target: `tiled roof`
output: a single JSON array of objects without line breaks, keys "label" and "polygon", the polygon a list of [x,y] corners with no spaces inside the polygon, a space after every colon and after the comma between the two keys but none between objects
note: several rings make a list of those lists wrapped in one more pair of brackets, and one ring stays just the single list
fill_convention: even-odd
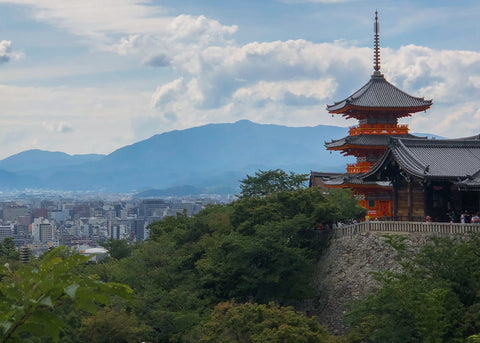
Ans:
[{"label": "tiled roof", "polygon": [[467,178],[456,183],[460,190],[480,190],[480,170],[470,177],[467,177]]},{"label": "tiled roof", "polygon": [[[333,140],[330,142],[325,142],[326,149],[330,149],[339,148],[345,146],[345,147],[350,145],[359,146],[387,146],[391,136],[383,134],[379,135],[363,135],[347,136],[343,138],[337,140]],[[421,138],[408,134],[406,135],[397,135],[394,137],[411,138],[416,138],[421,139]]]},{"label": "tiled roof", "polygon": [[426,100],[422,98],[414,97],[408,94],[391,84],[384,78],[383,74],[378,73],[374,73],[369,81],[365,85],[352,95],[344,100],[337,102],[332,105],[327,105],[327,110],[330,112],[334,112],[341,113],[342,109],[352,106],[362,108],[409,109],[409,108],[416,112],[429,108],[432,104],[432,100]]},{"label": "tiled roof", "polygon": [[478,136],[461,139],[441,140],[431,139],[427,140],[407,138],[391,138],[388,148],[384,156],[369,172],[365,174],[365,177],[372,175],[381,167],[389,155],[393,155],[395,160],[403,170],[412,175],[426,179],[456,179],[460,181],[465,180],[473,180],[471,175],[477,175],[480,170],[480,140]]},{"label": "tiled roof", "polygon": [[351,184],[358,185],[373,185],[378,186],[389,187],[391,183],[387,182],[368,181],[358,178],[363,174],[359,173],[354,174],[344,173],[331,173],[317,172],[311,171],[311,177],[321,178],[324,184],[328,186],[332,186],[353,185]]}]

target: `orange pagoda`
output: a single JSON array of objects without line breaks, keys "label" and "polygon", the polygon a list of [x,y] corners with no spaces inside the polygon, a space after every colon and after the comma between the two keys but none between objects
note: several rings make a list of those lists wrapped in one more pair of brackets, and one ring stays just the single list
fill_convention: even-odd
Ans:
[{"label": "orange pagoda", "polygon": [[312,172],[311,176],[310,185],[315,186],[321,185],[327,187],[350,188],[359,200],[360,204],[368,210],[368,216],[374,218],[391,217],[393,207],[392,188],[389,182],[365,182],[358,177],[367,172],[384,154],[390,137],[416,137],[409,134],[408,125],[398,125],[398,119],[410,116],[414,113],[427,110],[432,104],[432,100],[427,100],[411,96],[389,83],[380,71],[380,58],[378,12],[375,12],[374,39],[374,71],[369,81],[357,91],[346,99],[327,106],[327,111],[333,115],[340,114],[347,119],[354,118],[358,121],[358,125],[350,128],[349,135],[343,138],[325,143],[327,150],[339,151],[345,156],[351,155],[356,157],[357,163],[347,165],[347,173],[340,174],[330,173]]}]

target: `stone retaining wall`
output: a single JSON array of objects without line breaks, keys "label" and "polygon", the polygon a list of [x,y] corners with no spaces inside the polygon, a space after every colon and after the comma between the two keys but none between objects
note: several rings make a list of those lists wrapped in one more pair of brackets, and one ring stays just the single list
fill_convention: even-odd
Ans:
[{"label": "stone retaining wall", "polygon": [[[314,281],[316,296],[307,307],[309,314],[317,316],[321,324],[327,325],[332,334],[344,334],[347,328],[343,322],[344,315],[348,310],[348,306],[354,299],[359,299],[368,293],[374,291],[378,284],[371,273],[373,271],[401,271],[396,252],[387,242],[384,234],[392,235],[392,232],[367,231],[332,239],[319,265]],[[422,245],[431,243],[432,236],[424,233],[409,233],[395,232],[394,234],[408,237],[405,241],[411,254],[419,250]]]}]

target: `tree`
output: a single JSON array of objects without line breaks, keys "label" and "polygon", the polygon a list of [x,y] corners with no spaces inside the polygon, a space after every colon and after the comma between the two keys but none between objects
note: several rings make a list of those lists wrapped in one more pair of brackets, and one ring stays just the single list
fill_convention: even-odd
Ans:
[{"label": "tree", "polygon": [[[480,266],[480,236],[470,236],[466,241],[458,238],[435,238],[432,244],[425,245],[417,255],[401,254],[403,270],[401,273],[385,272],[376,274],[381,284],[380,289],[355,305],[347,317],[351,327],[349,342],[464,342],[469,338],[474,341],[479,336],[473,336],[480,331]],[[400,249],[406,249],[404,243],[396,245]]]},{"label": "tree", "polygon": [[98,304],[109,304],[109,295],[117,295],[125,297],[131,293],[131,289],[127,286],[114,283],[106,283],[87,277],[83,277],[76,272],[76,267],[83,263],[87,262],[89,258],[72,252],[65,247],[60,247],[51,251],[40,261],[36,264],[22,265],[14,272],[7,263],[0,270],[3,277],[0,283],[0,342],[20,342],[31,336],[40,336],[47,335],[52,341],[58,341],[60,332],[64,325],[57,310],[72,303],[78,309],[94,313],[97,309]]},{"label": "tree", "polygon": [[0,256],[2,256],[6,258],[6,260],[11,260],[9,261],[15,260],[19,260],[20,253],[18,252],[16,248],[15,243],[12,237],[6,237],[0,244]]},{"label": "tree", "polygon": [[274,170],[262,171],[255,172],[255,176],[251,176],[247,175],[246,179],[240,180],[240,190],[241,188],[240,198],[247,197],[262,197],[280,191],[293,191],[305,187],[305,183],[308,179],[306,174],[297,174],[291,171],[288,175],[285,171],[279,169]]},{"label": "tree", "polygon": [[341,221],[350,219],[359,218],[364,218],[368,210],[358,205],[358,200],[353,197],[351,191],[347,189],[337,189],[333,188],[328,190],[328,192],[326,195],[328,201],[336,206],[336,211],[335,216]]},{"label": "tree", "polygon": [[130,256],[120,259],[110,259],[107,263],[88,266],[106,282],[111,281],[126,283],[134,289],[136,297],[129,307],[141,322],[152,328],[149,338],[152,342],[198,342],[194,328],[206,320],[215,304],[235,298],[239,302],[251,301],[266,304],[272,301],[281,305],[290,305],[304,299],[312,294],[311,282],[316,263],[329,235],[319,234],[318,224],[344,219],[341,208],[347,200],[352,206],[351,215],[360,209],[352,199],[350,194],[336,198],[326,195],[318,188],[302,188],[294,191],[280,191],[261,197],[243,197],[230,204],[210,206],[195,216],[189,217],[183,213],[150,224],[150,238],[145,242],[132,245]]},{"label": "tree", "polygon": [[[277,192],[264,197],[241,198],[228,206],[231,208],[230,217],[231,231],[221,235],[214,235],[200,244],[205,243],[204,251],[195,265],[205,292],[222,300],[227,300],[231,298],[250,299],[262,303],[277,301],[284,305],[305,297],[311,293],[310,281],[314,271],[315,264],[328,240],[328,235],[319,235],[318,228],[319,224],[339,220],[342,216],[336,203],[332,202],[317,188],[308,188],[291,192],[287,191]],[[357,204],[358,211],[363,211]]]},{"label": "tree", "polygon": [[308,318],[299,313],[295,312],[292,307],[281,307],[273,303],[265,304],[246,303],[242,304],[237,304],[233,301],[218,304],[215,308],[210,319],[204,326],[200,336],[200,342],[211,343],[233,342],[244,343],[266,342],[273,343],[289,342],[306,343],[317,343],[338,342],[338,340],[329,335],[325,327],[319,325],[318,321],[314,318]]},{"label": "tree", "polygon": [[106,249],[108,250],[109,256],[115,259],[121,259],[127,257],[131,254],[131,247],[128,242],[124,239],[109,239],[105,242],[99,244]]},{"label": "tree", "polygon": [[117,311],[110,308],[104,308],[96,314],[82,319],[82,325],[80,329],[80,334],[84,342],[107,343],[122,343],[139,342],[144,340],[147,338],[150,328],[139,324],[135,315],[131,313],[127,313],[124,309]]}]

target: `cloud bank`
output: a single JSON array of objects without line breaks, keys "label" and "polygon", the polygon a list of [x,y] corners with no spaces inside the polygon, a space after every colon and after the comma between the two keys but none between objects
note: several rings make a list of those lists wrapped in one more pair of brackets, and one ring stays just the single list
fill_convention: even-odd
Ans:
[{"label": "cloud bank", "polygon": [[[50,147],[69,136],[73,144],[82,144],[83,149],[91,148],[95,152],[110,152],[115,145],[127,144],[161,132],[211,123],[232,122],[241,119],[249,119],[256,122],[300,126],[324,124],[331,125],[355,125],[355,121],[347,122],[340,116],[331,117],[325,109],[325,105],[344,99],[365,84],[373,71],[371,47],[363,47],[344,41],[317,43],[302,39],[282,40],[241,44],[234,40],[239,28],[202,15],[171,15],[171,10],[143,0],[86,0],[73,4],[49,0],[0,0],[4,3],[22,4],[29,7],[33,18],[77,36],[92,50],[135,60],[138,64],[156,71],[169,70],[170,79],[160,82],[148,92],[125,89],[95,89],[8,87],[7,93],[12,92],[10,98],[0,98],[8,111],[2,123],[6,127],[13,127],[15,111],[34,119],[35,125],[51,135],[49,143],[39,141],[38,136],[35,145]],[[433,98],[434,104],[427,114],[417,114],[408,120],[413,131],[434,133],[452,138],[476,134],[480,129],[480,103],[477,99],[480,87],[480,53],[473,51],[439,50],[417,45],[407,45],[396,49],[382,48],[382,71],[390,82],[414,96]],[[11,52],[10,41],[0,41],[0,64],[19,56]],[[22,147],[32,144],[29,135],[18,134],[22,139]],[[27,103],[14,103],[13,98],[19,101],[18,94],[30,99]],[[315,0],[295,1],[288,2],[336,2]],[[110,141],[105,145],[106,135]]]}]

